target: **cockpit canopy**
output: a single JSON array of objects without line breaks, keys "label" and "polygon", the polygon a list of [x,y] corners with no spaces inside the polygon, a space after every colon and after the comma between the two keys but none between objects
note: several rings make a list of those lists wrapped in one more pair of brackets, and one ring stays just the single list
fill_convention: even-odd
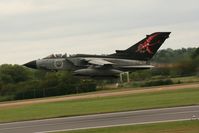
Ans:
[{"label": "cockpit canopy", "polygon": [[66,52],[65,54],[52,54],[42,59],[48,59],[61,58],[66,58],[67,56]]}]

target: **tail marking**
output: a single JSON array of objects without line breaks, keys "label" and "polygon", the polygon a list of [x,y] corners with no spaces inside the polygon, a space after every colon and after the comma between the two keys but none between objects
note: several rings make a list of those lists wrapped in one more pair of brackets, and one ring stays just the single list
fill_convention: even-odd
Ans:
[{"label": "tail marking", "polygon": [[136,52],[143,53],[148,52],[148,54],[153,54],[151,47],[157,44],[158,43],[160,42],[158,41],[156,42],[151,44],[151,41],[160,33],[157,33],[153,35],[148,37],[145,42],[144,42],[140,44],[139,45],[136,51]]}]

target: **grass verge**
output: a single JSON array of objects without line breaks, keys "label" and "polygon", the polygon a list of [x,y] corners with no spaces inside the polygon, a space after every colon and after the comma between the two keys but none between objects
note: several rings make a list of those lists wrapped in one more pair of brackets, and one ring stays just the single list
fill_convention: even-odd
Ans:
[{"label": "grass verge", "polygon": [[124,126],[117,127],[103,128],[94,129],[82,130],[75,131],[61,132],[58,133],[198,133],[199,131],[199,121],[195,120],[193,121],[188,121],[170,122],[165,123],[147,124],[140,125]]},{"label": "grass verge", "polygon": [[60,102],[45,103],[37,104],[30,105],[16,106],[5,108],[0,108],[0,122],[5,122],[18,121],[27,120],[40,119],[58,117],[70,116],[79,115],[99,113],[112,112],[143,109],[153,108],[172,107],[177,106],[190,105],[199,104],[199,87],[194,89],[185,89],[179,90],[165,91],[146,93],[126,95],[121,96],[109,97],[87,99],[77,100],[71,100]]},{"label": "grass verge", "polygon": [[177,77],[173,78],[165,77],[153,77],[149,80],[138,81],[134,81],[129,83],[126,83],[122,84],[122,86],[127,88],[136,87],[153,86],[168,85],[177,84],[190,83],[199,82],[199,77],[197,76],[188,76],[186,77]]}]

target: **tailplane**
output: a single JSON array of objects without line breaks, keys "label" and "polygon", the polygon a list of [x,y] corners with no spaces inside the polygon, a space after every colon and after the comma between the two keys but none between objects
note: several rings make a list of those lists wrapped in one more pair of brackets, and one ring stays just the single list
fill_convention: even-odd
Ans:
[{"label": "tailplane", "polygon": [[116,50],[116,53],[111,55],[112,56],[120,58],[132,59],[139,60],[146,60],[144,61],[150,60],[160,47],[169,36],[171,32],[156,32],[149,35],[147,35],[146,38],[145,38],[129,48],[125,50]]}]

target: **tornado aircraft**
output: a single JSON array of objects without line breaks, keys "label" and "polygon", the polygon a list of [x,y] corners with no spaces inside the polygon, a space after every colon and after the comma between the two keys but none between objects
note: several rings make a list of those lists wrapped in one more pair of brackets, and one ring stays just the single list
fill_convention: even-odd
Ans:
[{"label": "tornado aircraft", "polygon": [[169,36],[171,32],[156,32],[149,35],[146,35],[146,37],[134,45],[133,45],[125,50],[116,50],[115,53],[107,55],[96,55],[82,54],[78,54],[70,56],[64,55],[53,55],[40,59],[28,62],[29,63],[24,64],[24,66],[35,69],[42,69],[52,71],[64,70],[68,70],[72,71],[74,75],[78,76],[91,77],[100,77],[104,78],[109,77],[118,77],[120,73],[127,72],[144,69],[149,69],[153,67],[154,66],[150,65],[150,60],[154,55],[160,47]]}]

